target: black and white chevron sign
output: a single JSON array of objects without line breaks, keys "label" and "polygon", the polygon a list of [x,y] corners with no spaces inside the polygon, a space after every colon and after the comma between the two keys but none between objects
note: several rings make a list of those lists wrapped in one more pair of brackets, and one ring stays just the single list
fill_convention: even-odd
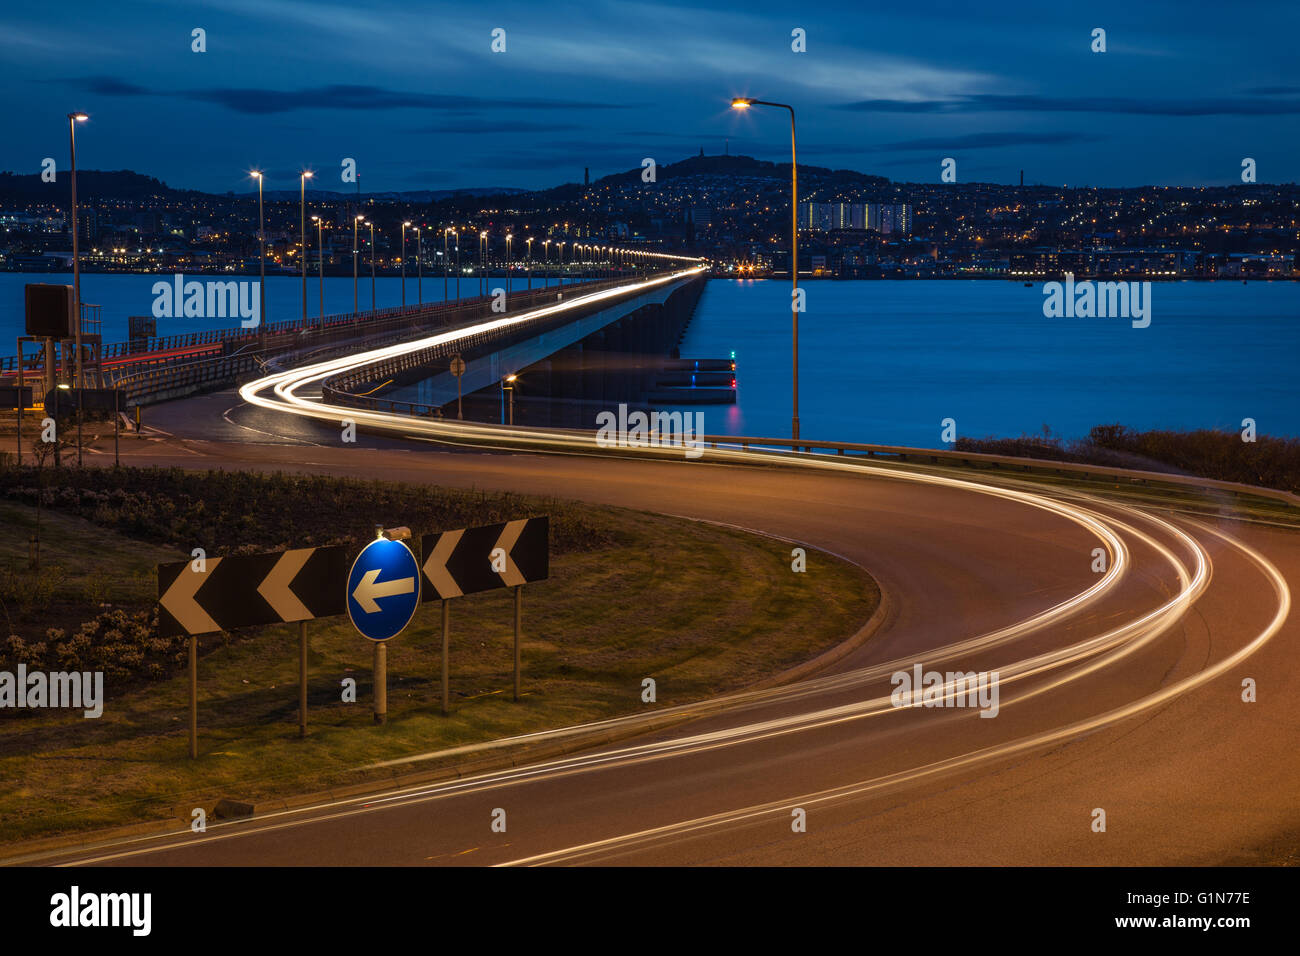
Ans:
[{"label": "black and white chevron sign", "polygon": [[510,587],[546,579],[549,573],[549,516],[541,516],[480,527],[424,535],[421,540],[425,584],[422,600],[446,599],[497,588]]},{"label": "black and white chevron sign", "polygon": [[237,627],[292,622],[346,613],[346,587],[350,565],[349,548],[335,546],[297,549],[246,556],[205,558],[199,571],[195,560],[158,566],[159,621],[162,636],[205,634]]}]

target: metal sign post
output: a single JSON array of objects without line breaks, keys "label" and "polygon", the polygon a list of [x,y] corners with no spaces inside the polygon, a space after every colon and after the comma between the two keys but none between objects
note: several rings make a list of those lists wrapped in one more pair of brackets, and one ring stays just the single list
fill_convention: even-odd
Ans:
[{"label": "metal sign post", "polygon": [[367,544],[358,555],[348,576],[345,591],[347,613],[360,634],[375,642],[374,659],[374,722],[380,724],[385,723],[387,714],[386,641],[398,635],[410,623],[421,600],[420,566],[410,549],[396,534],[409,535],[407,529],[394,529],[395,538],[386,537],[380,525],[376,530],[376,539]]},{"label": "metal sign post", "polygon": [[306,620],[300,621],[298,626],[299,636],[299,736],[304,738],[307,734],[307,662],[308,651],[306,627]]},{"label": "metal sign post", "polygon": [[442,713],[445,717],[449,711],[449,614],[450,604],[447,599],[441,599],[442,632],[441,671],[442,703]]}]

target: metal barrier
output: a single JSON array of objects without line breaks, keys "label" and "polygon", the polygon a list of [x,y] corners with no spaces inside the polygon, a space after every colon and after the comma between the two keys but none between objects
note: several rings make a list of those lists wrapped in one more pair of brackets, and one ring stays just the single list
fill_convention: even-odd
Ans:
[{"label": "metal barrier", "polygon": [[[104,370],[111,386],[125,391],[128,406],[141,405],[213,386],[238,382],[242,376],[264,373],[267,368],[292,360],[305,349],[374,347],[454,329],[490,317],[500,318],[510,313],[491,313],[491,296],[429,306],[388,309],[372,313],[326,318],[324,325],[312,321],[307,329],[273,330],[260,349],[261,337],[255,334],[223,340],[223,351],[242,343],[242,348],[230,354],[204,356],[191,361],[178,361],[176,356],[143,357],[130,365],[110,366]],[[557,296],[575,290],[584,293],[615,287],[626,281],[624,275],[607,279],[510,293],[511,312],[524,311],[557,301]],[[517,334],[516,326],[470,337],[457,343],[457,348],[472,347]],[[428,362],[442,353],[441,346],[413,353]]]}]

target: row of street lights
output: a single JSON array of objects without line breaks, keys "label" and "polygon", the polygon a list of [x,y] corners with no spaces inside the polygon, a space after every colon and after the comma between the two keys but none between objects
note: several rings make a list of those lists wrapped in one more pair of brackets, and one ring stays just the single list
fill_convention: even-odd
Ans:
[{"label": "row of street lights", "polygon": [[[612,275],[618,264],[648,263],[655,259],[675,259],[685,261],[690,258],[612,246],[543,239],[544,288],[549,288],[550,268],[550,245],[555,242],[560,269],[564,267],[564,247],[570,244],[574,263],[602,265],[602,276]],[[359,312],[359,225],[366,224],[370,230],[370,254],[372,296],[371,311],[376,310],[375,224],[360,214],[353,217],[353,243],[354,313]],[[401,282],[402,308],[406,308],[406,231],[409,227],[415,232],[417,241],[417,304],[423,305],[422,282],[423,272],[422,229],[408,221],[401,222]],[[460,299],[460,229],[446,226],[443,231],[444,302],[449,300],[449,279],[451,252],[455,255],[456,299]],[[300,174],[300,234],[302,293],[302,320],[305,328],[307,320],[307,253],[305,198],[305,183],[314,176],[312,171],[304,170]],[[258,182],[260,313],[265,322],[265,226],[263,193],[264,173],[254,169],[249,175]],[[488,229],[479,231],[479,296],[487,295],[490,241]],[[314,214],[310,219],[317,224],[318,233],[320,292],[319,314],[323,319],[323,218]],[[511,292],[513,232],[505,235],[507,295]],[[532,245],[537,239],[529,235],[525,240],[527,249],[525,264],[527,287],[531,291],[533,262]],[[73,214],[75,234],[75,155],[74,151],[73,182],[74,209]],[[76,241],[74,233],[74,281],[79,282],[76,277]],[[454,251],[448,248],[448,235],[454,237]],[[85,118],[84,114],[69,114],[70,118]]]}]

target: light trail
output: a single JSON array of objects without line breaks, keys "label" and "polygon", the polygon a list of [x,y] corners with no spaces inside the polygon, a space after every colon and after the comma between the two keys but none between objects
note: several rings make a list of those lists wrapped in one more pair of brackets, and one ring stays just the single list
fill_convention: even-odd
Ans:
[{"label": "light trail", "polygon": [[[1209,587],[1213,567],[1206,547],[1180,527],[1147,510],[1062,489],[1053,498],[1046,492],[916,471],[902,471],[854,460],[801,457],[761,450],[709,449],[702,461],[732,465],[759,464],[837,472],[939,486],[997,498],[1045,512],[1090,534],[1108,553],[1108,568],[1090,587],[1019,622],[926,651],[926,663],[937,664],[977,653],[1000,652],[1076,617],[1113,592],[1134,568],[1128,538],[1150,550],[1172,571],[1178,586],[1168,599],[1102,632],[1028,657],[1007,657],[996,669],[1011,692],[1001,706],[1014,707],[1113,665],[1166,634]],[[749,821],[791,808],[841,802],[1060,743],[1144,713],[1213,680],[1263,646],[1278,631],[1290,610],[1290,593],[1283,575],[1261,554],[1221,531],[1187,520],[1246,557],[1271,585],[1278,606],[1270,622],[1243,647],[1180,681],[1102,713],[982,749],[841,786],[528,856],[511,864],[570,862],[627,851]],[[404,787],[379,795],[344,799],[266,815],[254,826],[220,825],[196,840],[188,831],[173,835],[185,845],[235,838],[404,805],[716,750],[912,710],[893,706],[888,694],[693,734],[551,759],[447,782]],[[580,297],[556,306],[267,376],[239,389],[250,404],[327,422],[347,417],[376,430],[443,441],[588,455],[610,454],[596,446],[593,433],[515,428],[435,420],[335,406],[296,394],[316,382],[394,356],[539,318],[692,275],[696,270],[685,271]],[[918,661],[912,656],[775,688],[731,694],[702,702],[385,761],[366,769],[398,766],[503,748],[662,726],[666,722],[716,714],[736,715],[775,704],[865,688]],[[155,852],[158,846],[141,846],[77,862],[90,863]],[[623,447],[616,454],[664,459],[664,451]],[[945,684],[945,700],[957,692]]]}]

